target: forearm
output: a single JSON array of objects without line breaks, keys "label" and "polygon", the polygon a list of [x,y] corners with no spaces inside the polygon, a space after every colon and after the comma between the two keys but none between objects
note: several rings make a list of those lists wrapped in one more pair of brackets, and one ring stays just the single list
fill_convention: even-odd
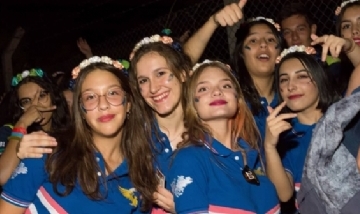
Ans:
[{"label": "forearm", "polygon": [[9,141],[4,152],[3,153],[0,157],[0,185],[3,186],[11,176],[13,172],[19,164],[20,160],[16,155],[17,147],[19,140],[11,139],[13,140],[9,140]]},{"label": "forearm", "polygon": [[207,22],[194,34],[190,37],[184,45],[184,52],[189,55],[193,64],[196,64],[200,58],[204,51],[210,39],[217,28],[218,26],[213,17],[212,15]]},{"label": "forearm", "polygon": [[292,196],[294,191],[293,182],[290,174],[286,172],[282,164],[281,159],[275,147],[273,148],[266,148],[265,150],[266,164],[266,169],[267,175],[274,185],[278,194],[280,201],[285,202],[289,200]]}]

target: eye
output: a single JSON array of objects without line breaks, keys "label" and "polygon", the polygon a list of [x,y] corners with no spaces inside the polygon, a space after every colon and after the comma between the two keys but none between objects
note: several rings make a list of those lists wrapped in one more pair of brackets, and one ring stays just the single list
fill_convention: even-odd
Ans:
[{"label": "eye", "polygon": [[138,79],[138,83],[139,85],[143,84],[147,82],[147,79],[145,78],[141,79]]},{"label": "eye", "polygon": [[20,101],[20,105],[23,106],[24,106],[30,103],[31,101],[31,99],[30,98],[26,98],[21,100]]},{"label": "eye", "polygon": [[121,95],[121,90],[119,89],[113,89],[108,92],[108,96],[117,96]]},{"label": "eye", "polygon": [[283,33],[283,36],[285,36],[290,34],[290,31],[289,30],[285,30]]},{"label": "eye", "polygon": [[341,29],[345,30],[343,29],[349,29],[350,28],[350,24],[343,24],[345,25],[342,25]]},{"label": "eye", "polygon": [[248,42],[254,44],[258,41],[256,39],[252,39]]},{"label": "eye", "polygon": [[225,84],[223,87],[223,88],[228,89],[229,89],[233,88],[232,84],[228,83],[229,84]]},{"label": "eye", "polygon": [[305,29],[305,27],[299,27],[298,30],[300,31],[304,31]]},{"label": "eye", "polygon": [[304,75],[300,75],[299,74],[298,79],[307,79],[311,78],[307,75],[303,74]]},{"label": "eye", "polygon": [[42,99],[40,98],[45,98],[48,94],[50,92],[45,91],[41,91],[43,92],[40,92],[39,98]]},{"label": "eye", "polygon": [[158,77],[160,77],[164,75],[165,74],[167,73],[164,71],[158,71],[156,75]]},{"label": "eye", "polygon": [[96,99],[97,95],[96,97],[96,94],[88,94],[84,95],[84,100],[86,101],[90,101],[94,99]]},{"label": "eye", "polygon": [[196,91],[198,92],[202,92],[206,91],[206,88],[205,87],[201,87]]},{"label": "eye", "polygon": [[282,78],[278,81],[281,83],[284,83],[288,81],[288,79],[286,78]]},{"label": "eye", "polygon": [[273,43],[277,42],[276,41],[276,39],[274,38],[270,38],[269,37],[268,42]]}]

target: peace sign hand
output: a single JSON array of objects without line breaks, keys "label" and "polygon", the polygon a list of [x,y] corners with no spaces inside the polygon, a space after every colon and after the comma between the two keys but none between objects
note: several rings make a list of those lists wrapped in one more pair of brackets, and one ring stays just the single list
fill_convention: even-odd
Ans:
[{"label": "peace sign hand", "polygon": [[346,52],[348,51],[353,47],[352,40],[348,39],[346,39],[332,35],[324,35],[320,37],[312,33],[311,37],[313,41],[312,43],[311,41],[311,45],[318,45],[316,44],[322,45],[322,55],[321,59],[324,63],[326,60],[326,58],[329,51],[331,55],[336,58],[339,57],[341,51],[345,51]]},{"label": "peace sign hand", "polygon": [[298,115],[294,113],[289,113],[279,114],[281,110],[285,107],[286,103],[285,101],[282,103],[274,109],[273,109],[269,106],[268,105],[269,116],[267,117],[267,121],[265,137],[265,146],[266,146],[276,147],[277,144],[279,139],[279,135],[283,132],[292,128],[291,124],[285,120],[288,119],[294,118]]},{"label": "peace sign hand", "polygon": [[244,16],[242,10],[245,5],[247,1],[248,0],[241,0],[236,4],[237,3],[233,3],[231,4],[226,6],[222,9],[213,15],[213,18],[215,22],[219,25],[223,26],[223,27],[227,26],[231,26],[235,24],[240,21],[243,17]]}]

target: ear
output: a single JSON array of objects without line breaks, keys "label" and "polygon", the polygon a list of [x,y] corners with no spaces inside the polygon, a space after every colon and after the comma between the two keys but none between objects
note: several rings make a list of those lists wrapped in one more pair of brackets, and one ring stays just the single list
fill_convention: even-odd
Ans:
[{"label": "ear", "polygon": [[130,112],[131,108],[131,102],[128,101],[126,104],[126,111],[129,112]]},{"label": "ear", "polygon": [[311,27],[311,34],[316,34],[317,29],[317,25],[316,24],[312,24]]}]

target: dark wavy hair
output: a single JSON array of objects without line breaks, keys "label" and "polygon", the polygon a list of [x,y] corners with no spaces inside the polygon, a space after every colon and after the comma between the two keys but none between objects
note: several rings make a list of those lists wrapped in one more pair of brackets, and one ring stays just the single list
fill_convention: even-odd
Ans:
[{"label": "dark wavy hair", "polygon": [[[39,77],[29,76],[23,79],[19,84],[12,88],[10,93],[12,93],[10,103],[11,108],[13,109],[13,113],[12,122],[14,125],[18,121],[24,112],[20,107],[19,102],[18,89],[23,85],[30,82],[35,83],[43,89],[49,92],[50,97],[52,105],[56,105],[56,109],[52,112],[50,133],[52,133],[63,130],[67,129],[71,122],[69,110],[65,98],[61,92],[59,91],[57,86],[49,79],[44,75],[43,77]],[[41,126],[37,124],[32,124],[34,125],[29,126],[27,131],[30,132],[42,130]]]},{"label": "dark wavy hair", "polygon": [[[101,201],[104,197],[104,193],[100,191],[100,183],[104,181],[95,172],[100,171],[98,164],[95,158],[95,149],[92,136],[92,131],[90,127],[83,118],[84,114],[79,101],[81,96],[81,89],[84,81],[88,74],[96,70],[100,70],[113,74],[117,79],[126,95],[127,99],[131,104],[130,115],[125,121],[122,127],[122,138],[120,143],[120,147],[122,154],[128,165],[130,179],[136,189],[142,195],[142,209],[149,210],[153,201],[152,195],[156,190],[158,182],[154,174],[152,151],[146,137],[142,119],[142,112],[133,107],[138,105],[131,90],[128,78],[118,69],[111,65],[103,63],[94,63],[81,70],[75,84],[73,100],[73,121],[74,127],[70,129],[68,134],[62,134],[67,137],[58,140],[58,145],[50,157],[46,164],[46,168],[50,175],[50,180],[56,193],[62,196],[69,195],[78,183],[83,191],[88,198]],[[61,184],[65,186],[65,190],[61,193],[58,188],[57,184]],[[73,135],[72,139],[68,138]]]},{"label": "dark wavy hair", "polygon": [[[279,70],[282,64],[286,61],[290,59],[298,59],[307,71],[312,80],[316,85],[319,95],[319,101],[316,109],[320,109],[322,113],[325,113],[329,106],[333,103],[337,101],[340,97],[336,90],[334,90],[327,74],[326,73],[327,67],[318,62],[314,56],[307,54],[303,52],[294,52],[286,55],[280,62],[276,67],[275,74],[275,82],[276,92],[280,94],[280,85]],[[283,102],[282,96],[279,96],[279,103]],[[291,111],[289,108],[284,111]]]},{"label": "dark wavy hair", "polygon": [[267,111],[262,106],[260,102],[260,96],[254,84],[253,80],[248,71],[243,58],[243,53],[244,41],[249,35],[251,28],[259,24],[268,26],[271,30],[275,36],[278,42],[278,46],[283,48],[282,44],[282,40],[280,34],[274,26],[274,25],[266,21],[261,19],[256,21],[248,22],[242,24],[236,33],[237,42],[233,54],[233,66],[232,66],[235,71],[236,75],[241,87],[244,97],[246,101],[250,106],[251,110],[254,115],[258,115],[261,113]]}]

